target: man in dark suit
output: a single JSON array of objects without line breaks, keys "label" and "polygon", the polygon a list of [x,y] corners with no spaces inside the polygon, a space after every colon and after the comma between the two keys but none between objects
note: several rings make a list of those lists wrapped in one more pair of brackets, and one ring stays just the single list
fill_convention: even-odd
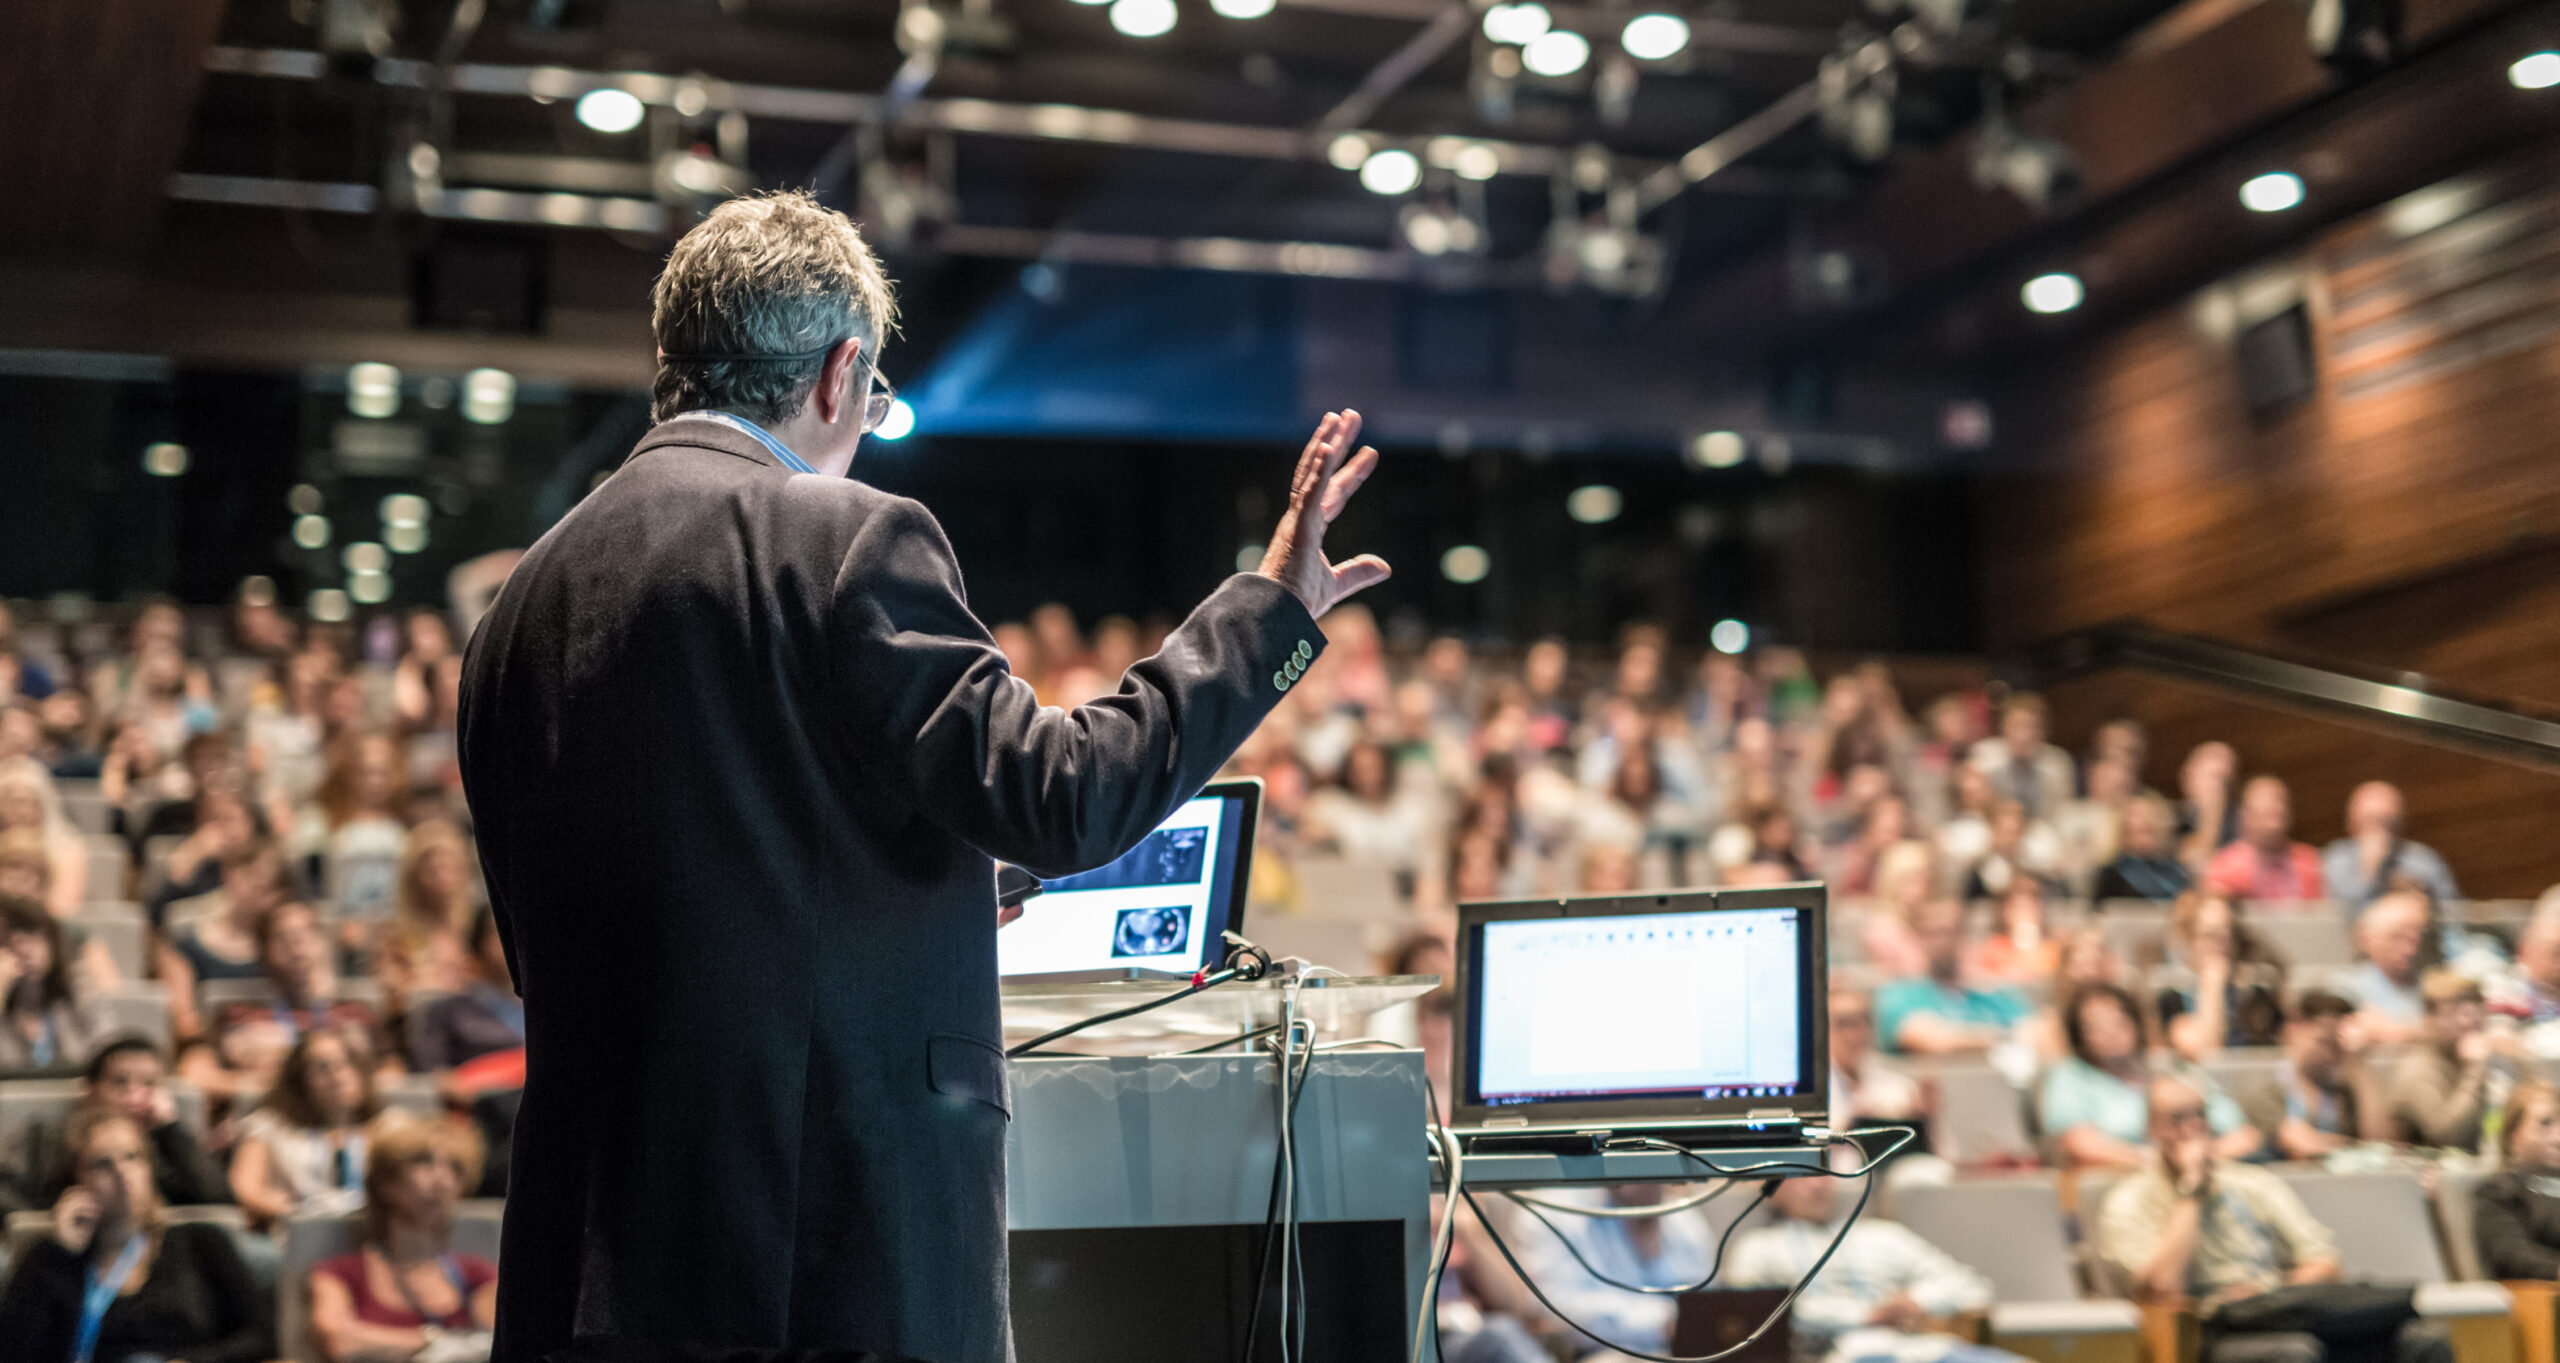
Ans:
[{"label": "man in dark suit", "polygon": [[1323,529],[1376,464],[1352,412],[1327,416],[1304,452],[1262,570],[1229,579],[1108,697],[1070,712],[1040,706],[968,609],[951,549],[924,508],[844,478],[858,441],[888,410],[871,369],[892,305],[878,266],[846,220],[799,195],[727,203],[676,245],[656,290],[657,425],[618,471],[527,553],[469,644],[461,722],[461,760],[496,914],[525,1006],[529,1073],[514,1139],[496,1356],[500,1363],[557,1359],[997,1362],[1008,1357],[1004,1169],[1007,1090],[996,994],[993,858],[1052,875],[1108,862],[1199,789],[1300,676],[1324,643],[1315,617],[1387,571],[1374,557],[1328,564]]}]

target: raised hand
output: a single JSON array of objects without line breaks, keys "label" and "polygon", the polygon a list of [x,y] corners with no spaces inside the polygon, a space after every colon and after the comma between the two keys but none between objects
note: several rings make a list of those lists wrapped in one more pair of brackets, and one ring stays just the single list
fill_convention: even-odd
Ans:
[{"label": "raised hand", "polygon": [[1327,413],[1302,453],[1293,476],[1289,504],[1269,542],[1259,573],[1293,590],[1313,616],[1320,617],[1341,600],[1390,576],[1390,567],[1375,555],[1364,554],[1335,567],[1322,553],[1325,530],[1378,464],[1378,451],[1361,446],[1352,454],[1363,420],[1356,411]]}]

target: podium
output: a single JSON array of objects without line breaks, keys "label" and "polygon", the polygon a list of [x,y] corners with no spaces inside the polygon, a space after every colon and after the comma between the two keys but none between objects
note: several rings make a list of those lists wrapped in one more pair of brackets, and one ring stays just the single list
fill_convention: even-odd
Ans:
[{"label": "podium", "polygon": [[[1170,1363],[1234,1363],[1251,1331],[1257,1359],[1278,1358],[1277,1263],[1255,1324],[1255,1269],[1262,1264],[1279,1146],[1279,1061],[1267,1050],[1208,1055],[1136,1054],[1021,1058],[1011,1063],[1013,1117],[1007,1147],[1016,1354],[1025,1363],[1075,1363],[1142,1358]],[[1296,1099],[1294,1121],[1300,1255],[1291,1276],[1306,1283],[1306,1358],[1402,1359],[1408,1348],[1430,1250],[1430,1177],[1422,1055],[1412,1049],[1348,1048],[1317,1053]],[[1187,1050],[1279,1021],[1283,995],[1278,981],[1232,986],[1058,1044],[1081,1050]],[[1007,1031],[1022,1036],[1167,992],[1169,986],[1115,984],[1007,992]],[[1428,990],[1429,979],[1301,982],[1300,1009],[1324,1034],[1344,1032],[1376,1008]]]}]

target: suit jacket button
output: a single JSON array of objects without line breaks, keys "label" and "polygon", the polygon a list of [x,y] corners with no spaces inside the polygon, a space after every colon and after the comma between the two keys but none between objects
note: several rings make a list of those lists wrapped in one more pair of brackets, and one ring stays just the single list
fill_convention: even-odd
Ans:
[{"label": "suit jacket button", "polygon": [[1277,690],[1285,693],[1289,689],[1290,680],[1284,673],[1276,671],[1272,676],[1272,682]]}]

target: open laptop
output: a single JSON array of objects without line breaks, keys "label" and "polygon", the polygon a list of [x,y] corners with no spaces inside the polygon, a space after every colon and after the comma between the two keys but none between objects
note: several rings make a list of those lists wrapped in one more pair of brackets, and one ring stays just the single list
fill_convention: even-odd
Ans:
[{"label": "open laptop", "polygon": [[997,934],[999,974],[1006,983],[1075,984],[1124,980],[1183,980],[1224,960],[1226,946],[1221,933],[1241,929],[1262,787],[1258,779],[1214,782],[1174,812],[1127,853],[1100,868],[1047,881],[1019,918]]},{"label": "open laptop", "polygon": [[1647,1137],[1683,1145],[1796,1142],[1805,1127],[1827,1125],[1829,1077],[1824,886],[1805,884],[1744,889],[1461,904],[1453,979],[1458,1015],[1452,1037],[1453,1130],[1474,1149],[1588,1150],[1609,1139]]}]

